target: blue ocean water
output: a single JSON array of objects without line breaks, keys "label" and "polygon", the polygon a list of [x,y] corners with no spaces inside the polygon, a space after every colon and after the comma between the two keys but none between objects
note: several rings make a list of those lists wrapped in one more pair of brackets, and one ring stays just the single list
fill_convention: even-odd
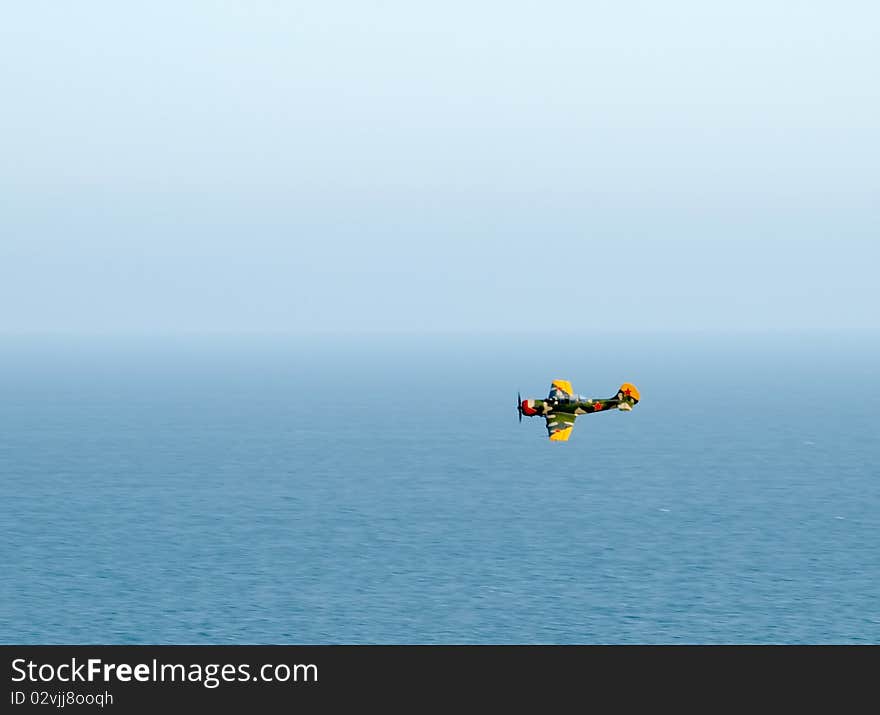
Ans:
[{"label": "blue ocean water", "polygon": [[[306,338],[4,339],[0,369],[0,640],[9,643],[880,643],[880,346],[857,336],[526,336]],[[549,443],[539,417],[517,424],[515,393],[542,398],[554,377],[569,378],[578,392],[608,397],[626,380],[639,386],[643,400],[633,411],[581,417],[568,444]]]}]

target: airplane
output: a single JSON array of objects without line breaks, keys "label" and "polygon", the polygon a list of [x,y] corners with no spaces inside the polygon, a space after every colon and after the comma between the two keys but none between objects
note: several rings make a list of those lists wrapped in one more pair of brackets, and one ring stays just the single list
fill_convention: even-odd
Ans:
[{"label": "airplane", "polygon": [[550,392],[547,399],[522,399],[518,392],[517,405],[520,423],[524,414],[530,417],[535,416],[545,416],[550,441],[567,441],[570,437],[577,415],[590,414],[613,408],[623,411],[629,411],[640,401],[640,393],[632,383],[623,383],[615,396],[609,399],[587,398],[574,393],[571,383],[567,380],[556,379],[552,381]]}]

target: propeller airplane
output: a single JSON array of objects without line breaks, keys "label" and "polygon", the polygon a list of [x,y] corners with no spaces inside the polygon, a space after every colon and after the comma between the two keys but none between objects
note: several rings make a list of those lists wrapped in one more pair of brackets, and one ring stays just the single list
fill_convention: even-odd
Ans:
[{"label": "propeller airplane", "polygon": [[553,380],[548,398],[544,399],[522,399],[519,392],[517,398],[517,409],[519,413],[519,421],[522,422],[523,415],[530,416],[544,416],[550,441],[567,441],[570,437],[577,415],[590,414],[615,408],[622,411],[630,411],[640,401],[640,393],[632,383],[623,383],[615,396],[607,399],[588,398],[575,394],[569,380]]}]

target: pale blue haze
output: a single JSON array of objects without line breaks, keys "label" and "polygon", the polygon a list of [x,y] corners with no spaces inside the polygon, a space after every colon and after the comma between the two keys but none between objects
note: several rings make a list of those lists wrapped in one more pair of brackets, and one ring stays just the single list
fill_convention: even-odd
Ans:
[{"label": "pale blue haze", "polygon": [[[0,25],[0,329],[16,333],[306,332],[460,332],[607,329],[835,329],[876,330],[880,141],[878,4],[870,2],[570,2],[241,2],[35,2],[6,6]],[[565,310],[549,310],[543,289],[548,271],[573,278]],[[597,271],[617,278],[597,289]]]}]

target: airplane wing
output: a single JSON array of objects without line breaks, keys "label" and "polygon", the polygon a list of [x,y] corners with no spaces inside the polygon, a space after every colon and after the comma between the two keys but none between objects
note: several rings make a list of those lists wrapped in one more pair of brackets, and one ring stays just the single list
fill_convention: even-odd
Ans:
[{"label": "airplane wing", "polygon": [[558,379],[552,382],[549,394],[550,399],[568,400],[573,396],[574,392],[570,381]]},{"label": "airplane wing", "polygon": [[567,441],[570,437],[576,418],[575,414],[565,413],[559,413],[555,412],[546,417],[546,424],[550,440],[555,441]]}]

